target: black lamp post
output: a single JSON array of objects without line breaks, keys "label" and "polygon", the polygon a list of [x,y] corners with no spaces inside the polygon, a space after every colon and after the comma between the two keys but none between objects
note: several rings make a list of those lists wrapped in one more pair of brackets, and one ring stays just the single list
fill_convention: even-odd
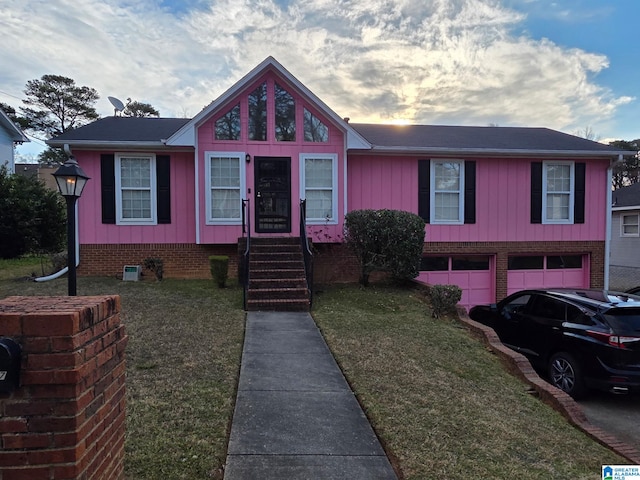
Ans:
[{"label": "black lamp post", "polygon": [[68,296],[76,296],[76,220],[75,207],[77,199],[81,196],[83,190],[89,177],[82,171],[74,157],[70,156],[69,158],[53,175],[57,183],[60,193],[65,197],[67,209],[68,274]]}]

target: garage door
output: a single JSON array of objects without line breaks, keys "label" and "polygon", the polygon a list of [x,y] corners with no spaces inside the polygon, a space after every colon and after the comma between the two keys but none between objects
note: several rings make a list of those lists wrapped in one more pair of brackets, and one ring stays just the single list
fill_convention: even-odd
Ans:
[{"label": "garage door", "polygon": [[482,255],[474,256],[426,256],[422,258],[420,274],[416,280],[429,285],[458,285],[462,290],[462,296],[459,304],[463,306],[468,310],[471,306],[495,302],[494,261],[493,256]]},{"label": "garage door", "polygon": [[525,289],[563,287],[568,288],[589,288],[588,256],[584,255],[534,255],[532,256],[509,256],[508,262],[507,289],[509,294]]}]

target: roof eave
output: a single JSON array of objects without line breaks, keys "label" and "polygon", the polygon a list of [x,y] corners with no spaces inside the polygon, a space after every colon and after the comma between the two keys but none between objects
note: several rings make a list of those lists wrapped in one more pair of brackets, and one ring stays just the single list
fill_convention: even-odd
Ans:
[{"label": "roof eave", "polygon": [[640,202],[639,204],[627,206],[620,206],[618,207],[614,206],[612,207],[612,211],[622,211],[639,210],[640,208]]},{"label": "roof eave", "polygon": [[175,147],[167,146],[164,141],[98,141],[76,140],[63,140],[59,141],[53,140],[47,140],[46,144],[55,148],[61,148],[67,145],[72,148],[81,149],[114,149],[137,150],[175,150]]},{"label": "roof eave", "polygon": [[438,147],[418,147],[396,146],[374,146],[368,150],[353,151],[349,153],[385,153],[396,154],[400,153],[430,155],[466,155],[464,156],[474,155],[483,156],[492,155],[522,157],[523,156],[548,157],[603,158],[609,159],[613,157],[617,158],[621,153],[618,151],[562,150],[526,149],[501,149],[479,148],[460,148]]},{"label": "roof eave", "polygon": [[25,135],[19,127],[0,109],[0,124],[9,132],[9,136],[11,140],[15,143],[19,143],[30,142],[29,138]]}]

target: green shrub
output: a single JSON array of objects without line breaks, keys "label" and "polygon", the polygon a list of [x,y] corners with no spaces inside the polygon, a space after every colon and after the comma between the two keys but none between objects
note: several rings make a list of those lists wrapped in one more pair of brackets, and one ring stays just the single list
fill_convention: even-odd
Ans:
[{"label": "green shrub", "polygon": [[50,253],[60,251],[66,244],[66,210],[65,203],[61,196],[56,192],[47,188],[44,183],[36,178],[10,174],[5,166],[0,166],[0,258],[6,259],[17,258],[26,253]]},{"label": "green shrub", "polygon": [[456,305],[461,299],[462,292],[461,288],[456,285],[434,285],[430,287],[430,294],[434,318],[439,318],[441,315],[455,311]]},{"label": "green shrub", "polygon": [[394,280],[408,280],[416,277],[419,273],[419,266],[425,238],[425,222],[419,216],[409,212],[383,209],[384,210],[359,210],[348,213],[345,217],[345,241],[348,246],[355,254],[360,264],[360,283],[367,287],[369,280],[369,275],[375,271],[389,272]]},{"label": "green shrub", "polygon": [[225,286],[228,274],[228,269],[229,257],[227,256],[214,255],[209,257],[210,269],[212,277],[216,282],[219,288],[224,288]]},{"label": "green shrub", "polygon": [[157,281],[161,281],[163,278],[163,259],[159,258],[148,257],[143,260],[143,264],[144,268],[152,271]]}]

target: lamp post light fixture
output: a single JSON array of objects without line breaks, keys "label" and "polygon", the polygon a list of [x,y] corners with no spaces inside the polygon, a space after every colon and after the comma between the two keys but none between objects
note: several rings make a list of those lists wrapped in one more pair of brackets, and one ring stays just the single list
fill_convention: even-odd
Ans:
[{"label": "lamp post light fixture", "polygon": [[70,156],[66,162],[53,174],[61,194],[65,198],[67,209],[67,231],[68,253],[67,266],[68,264],[68,296],[76,296],[76,213],[75,208],[77,199],[81,196],[83,190],[89,178],[82,170],[73,156]]}]

